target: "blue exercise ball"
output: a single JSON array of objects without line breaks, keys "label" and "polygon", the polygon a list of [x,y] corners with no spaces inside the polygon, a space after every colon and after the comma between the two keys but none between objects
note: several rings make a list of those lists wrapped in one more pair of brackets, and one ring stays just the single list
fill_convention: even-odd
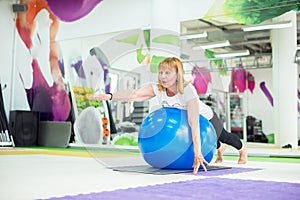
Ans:
[{"label": "blue exercise ball", "polygon": [[[191,130],[187,118],[187,111],[175,108],[168,108],[164,107],[154,111],[147,116],[142,123],[138,135],[138,143],[140,151],[145,161],[150,165],[157,168],[172,169],[192,169],[194,158],[194,154]],[[212,125],[207,119],[200,115],[199,116],[200,130],[201,146],[201,150],[205,160],[209,163],[212,159],[216,150],[217,142],[217,138],[214,127]]]}]

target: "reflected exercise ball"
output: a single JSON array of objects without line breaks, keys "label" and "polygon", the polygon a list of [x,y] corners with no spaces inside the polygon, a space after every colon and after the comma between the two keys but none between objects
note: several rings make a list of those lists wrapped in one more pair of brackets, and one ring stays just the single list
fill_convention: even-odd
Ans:
[{"label": "reflected exercise ball", "polygon": [[[138,135],[138,143],[141,154],[146,162],[153,167],[167,169],[192,169],[194,158],[194,147],[192,139],[192,135],[187,116],[187,111],[175,108],[168,108],[164,107],[150,113],[142,122]],[[205,159],[208,163],[211,162],[217,147],[217,138],[214,127],[212,125],[209,120],[200,115],[199,116],[200,129],[201,149],[202,153]]]}]

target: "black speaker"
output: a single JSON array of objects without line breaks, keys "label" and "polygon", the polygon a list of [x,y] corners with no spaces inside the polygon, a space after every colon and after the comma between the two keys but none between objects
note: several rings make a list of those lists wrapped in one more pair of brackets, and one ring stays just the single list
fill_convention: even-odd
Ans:
[{"label": "black speaker", "polygon": [[39,128],[40,116],[39,112],[35,111],[21,111],[17,110],[15,111],[10,111],[9,123],[10,129],[12,135],[14,140],[15,146],[37,146],[38,140],[38,134]]},{"label": "black speaker", "polygon": [[25,4],[14,4],[12,5],[13,11],[14,12],[16,13],[21,12],[26,12],[27,10],[27,5]]}]

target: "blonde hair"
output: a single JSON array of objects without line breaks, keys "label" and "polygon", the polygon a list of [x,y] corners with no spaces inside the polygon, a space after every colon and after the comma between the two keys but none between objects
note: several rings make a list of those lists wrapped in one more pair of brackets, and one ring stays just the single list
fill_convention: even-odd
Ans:
[{"label": "blonde hair", "polygon": [[[184,74],[183,65],[181,61],[178,58],[174,57],[168,57],[170,58],[165,58],[164,60],[160,62],[158,66],[158,70],[164,69],[168,69],[175,70],[177,74],[177,91],[181,94],[183,94],[184,90],[184,86],[185,87],[192,81],[186,81],[184,78]],[[167,89],[163,87],[159,78],[158,79],[158,84],[157,84],[159,91],[164,91]]]}]

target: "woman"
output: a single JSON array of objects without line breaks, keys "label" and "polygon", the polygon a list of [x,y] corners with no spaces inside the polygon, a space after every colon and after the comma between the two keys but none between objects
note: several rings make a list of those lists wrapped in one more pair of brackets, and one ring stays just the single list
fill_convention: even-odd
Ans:
[{"label": "woman", "polygon": [[199,98],[193,85],[189,82],[184,80],[183,63],[178,58],[172,57],[163,60],[158,67],[158,84],[150,85],[136,90],[115,92],[114,94],[98,94],[91,97],[91,99],[104,100],[136,101],[146,101],[156,96],[161,105],[165,107],[174,107],[187,110],[188,116],[188,122],[191,128],[192,135],[192,139],[194,146],[194,154],[193,173],[196,174],[201,165],[206,172],[207,170],[204,164],[209,164],[204,158],[201,152],[199,114],[200,114],[210,121],[215,128],[218,140],[217,149],[217,157],[216,162],[222,162],[222,155],[225,149],[221,144],[220,141],[233,146],[238,150],[240,156],[238,162],[240,164],[245,164],[247,161],[247,153],[245,148],[239,138],[235,135],[226,131],[219,119],[209,106],[203,103]]}]

